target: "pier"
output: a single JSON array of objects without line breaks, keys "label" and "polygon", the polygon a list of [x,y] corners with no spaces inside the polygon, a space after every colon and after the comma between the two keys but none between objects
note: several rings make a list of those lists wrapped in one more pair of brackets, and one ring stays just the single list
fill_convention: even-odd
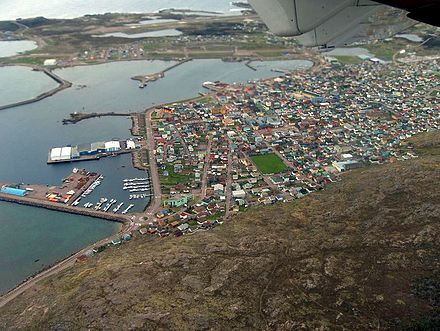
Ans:
[{"label": "pier", "polygon": [[126,215],[115,214],[111,213],[78,207],[69,206],[42,200],[26,197],[21,197],[0,193],[0,201],[2,201],[24,205],[35,207],[42,208],[55,211],[79,215],[92,217],[120,223],[126,223],[130,222],[130,217]]},{"label": "pier", "polygon": [[142,88],[146,86],[148,82],[156,81],[160,79],[165,77],[165,73],[181,65],[190,61],[192,61],[192,59],[185,59],[157,73],[135,76],[130,79],[134,80],[139,81],[139,87],[141,87]]},{"label": "pier", "polygon": [[22,101],[7,105],[0,106],[0,111],[3,110],[21,106],[31,104],[37,102],[54,95],[59,92],[72,86],[72,83],[63,79],[48,69],[39,67],[33,67],[33,71],[40,71],[42,72],[57,82],[59,86],[47,92],[41,94],[34,98]]},{"label": "pier", "polygon": [[245,66],[246,66],[252,70],[255,71],[257,71],[257,69],[250,64],[254,61],[250,60],[246,62],[245,61]]},{"label": "pier", "polygon": [[89,161],[98,160],[105,157],[116,156],[122,155],[125,154],[129,154],[135,151],[136,150],[119,150],[121,151],[107,152],[101,153],[93,155],[81,155],[81,156],[77,158],[73,158],[66,160],[53,160],[51,157],[51,153],[49,150],[48,154],[48,157],[47,164],[51,164],[68,163],[76,162]]},{"label": "pier", "polygon": [[106,117],[130,117],[134,115],[135,114],[129,113],[122,113],[109,112],[105,113],[71,113],[69,119],[63,119],[63,124],[66,125],[71,124],[75,124],[84,120],[95,118]]},{"label": "pier", "polygon": [[[123,215],[105,212],[99,210],[77,207],[71,204],[83,195],[95,182],[102,179],[101,175],[93,172],[89,172],[84,169],[74,169],[72,173],[62,180],[62,185],[58,186],[23,184],[11,184],[0,183],[0,201],[4,201],[62,212],[98,218],[116,222],[124,223],[129,221],[128,217]],[[6,188],[5,192],[2,188]]]},{"label": "pier", "polygon": [[[48,155],[47,164],[69,163],[74,162],[97,160],[101,158],[131,153],[139,149],[131,139],[126,141],[114,141],[105,143],[103,142],[73,146],[74,147],[69,146],[63,147],[53,148],[49,150]],[[106,144],[111,144],[107,148]],[[93,144],[96,146],[92,149]],[[132,146],[128,145],[132,143]]]}]

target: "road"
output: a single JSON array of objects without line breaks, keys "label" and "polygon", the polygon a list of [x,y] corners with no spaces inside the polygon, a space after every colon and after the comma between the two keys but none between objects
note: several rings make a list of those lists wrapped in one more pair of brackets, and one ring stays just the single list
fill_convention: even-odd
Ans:
[{"label": "road", "polygon": [[208,173],[210,161],[210,156],[212,145],[212,137],[208,135],[208,143],[206,152],[205,161],[202,177],[201,190],[201,199],[203,199],[206,197],[207,189]]},{"label": "road", "polygon": [[232,167],[232,162],[233,164],[231,149],[231,142],[228,138],[228,150],[229,148],[228,158],[227,175],[225,191],[226,199],[226,206],[225,215],[227,218],[230,214],[231,205],[232,199],[232,173],[231,175]]},{"label": "road", "polygon": [[155,152],[156,145],[155,143],[152,122],[152,115],[156,108],[150,108],[147,112],[145,117],[146,125],[147,146],[149,153],[149,157],[150,173],[151,179],[153,186],[153,198],[149,206],[146,211],[145,215],[150,222],[154,216],[161,208],[161,201],[162,197],[160,180],[158,167],[157,164]]}]

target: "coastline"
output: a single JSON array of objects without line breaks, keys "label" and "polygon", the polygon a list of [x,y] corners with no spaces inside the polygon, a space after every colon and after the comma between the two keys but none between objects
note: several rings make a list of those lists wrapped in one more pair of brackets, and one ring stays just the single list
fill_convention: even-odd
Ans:
[{"label": "coastline", "polygon": [[74,266],[78,258],[83,255],[89,250],[95,248],[93,247],[109,244],[113,240],[124,234],[128,234],[132,232],[135,226],[133,224],[127,223],[123,224],[119,223],[119,230],[113,235],[91,244],[75,252],[68,256],[58,260],[52,264],[45,267],[27,278],[8,291],[0,295],[0,308],[4,306],[21,294],[34,286],[40,281],[50,276],[58,273],[70,267]]}]

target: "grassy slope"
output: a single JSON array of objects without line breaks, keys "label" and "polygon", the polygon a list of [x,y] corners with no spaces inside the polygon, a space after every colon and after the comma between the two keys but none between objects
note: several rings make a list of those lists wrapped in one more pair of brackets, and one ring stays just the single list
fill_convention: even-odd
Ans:
[{"label": "grassy slope", "polygon": [[400,329],[435,315],[440,303],[440,259],[440,191],[437,184],[440,180],[438,145],[440,133],[415,140],[423,156],[416,160],[362,169],[346,174],[344,180],[323,191],[292,204],[255,208],[211,231],[190,236],[160,240],[149,237],[138,238],[126,245],[109,250],[52,278],[42,282],[32,290],[19,297],[0,311],[0,329],[19,327],[78,329],[82,328],[187,330],[211,328],[217,330],[252,329],[269,329],[290,330],[319,328],[333,330]]}]

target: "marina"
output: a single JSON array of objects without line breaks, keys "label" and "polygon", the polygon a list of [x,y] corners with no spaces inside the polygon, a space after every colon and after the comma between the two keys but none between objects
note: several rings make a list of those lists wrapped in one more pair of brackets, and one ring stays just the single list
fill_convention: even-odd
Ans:
[{"label": "marina", "polygon": [[[101,218],[124,223],[129,219],[116,216],[124,204],[124,202],[120,202],[113,210],[112,207],[118,203],[118,199],[102,197],[95,203],[89,202],[80,205],[82,199],[86,198],[94,192],[101,184],[104,179],[103,175],[81,169],[74,168],[71,174],[62,180],[62,186],[36,185],[12,184],[0,184],[0,200],[27,205],[61,211]],[[150,186],[145,184],[149,183],[149,177],[141,178],[126,179],[131,192],[144,192],[151,191]],[[129,195],[128,200],[144,199],[152,195],[148,194]],[[126,215],[136,204],[130,204],[127,208],[122,211],[120,215]]]}]

